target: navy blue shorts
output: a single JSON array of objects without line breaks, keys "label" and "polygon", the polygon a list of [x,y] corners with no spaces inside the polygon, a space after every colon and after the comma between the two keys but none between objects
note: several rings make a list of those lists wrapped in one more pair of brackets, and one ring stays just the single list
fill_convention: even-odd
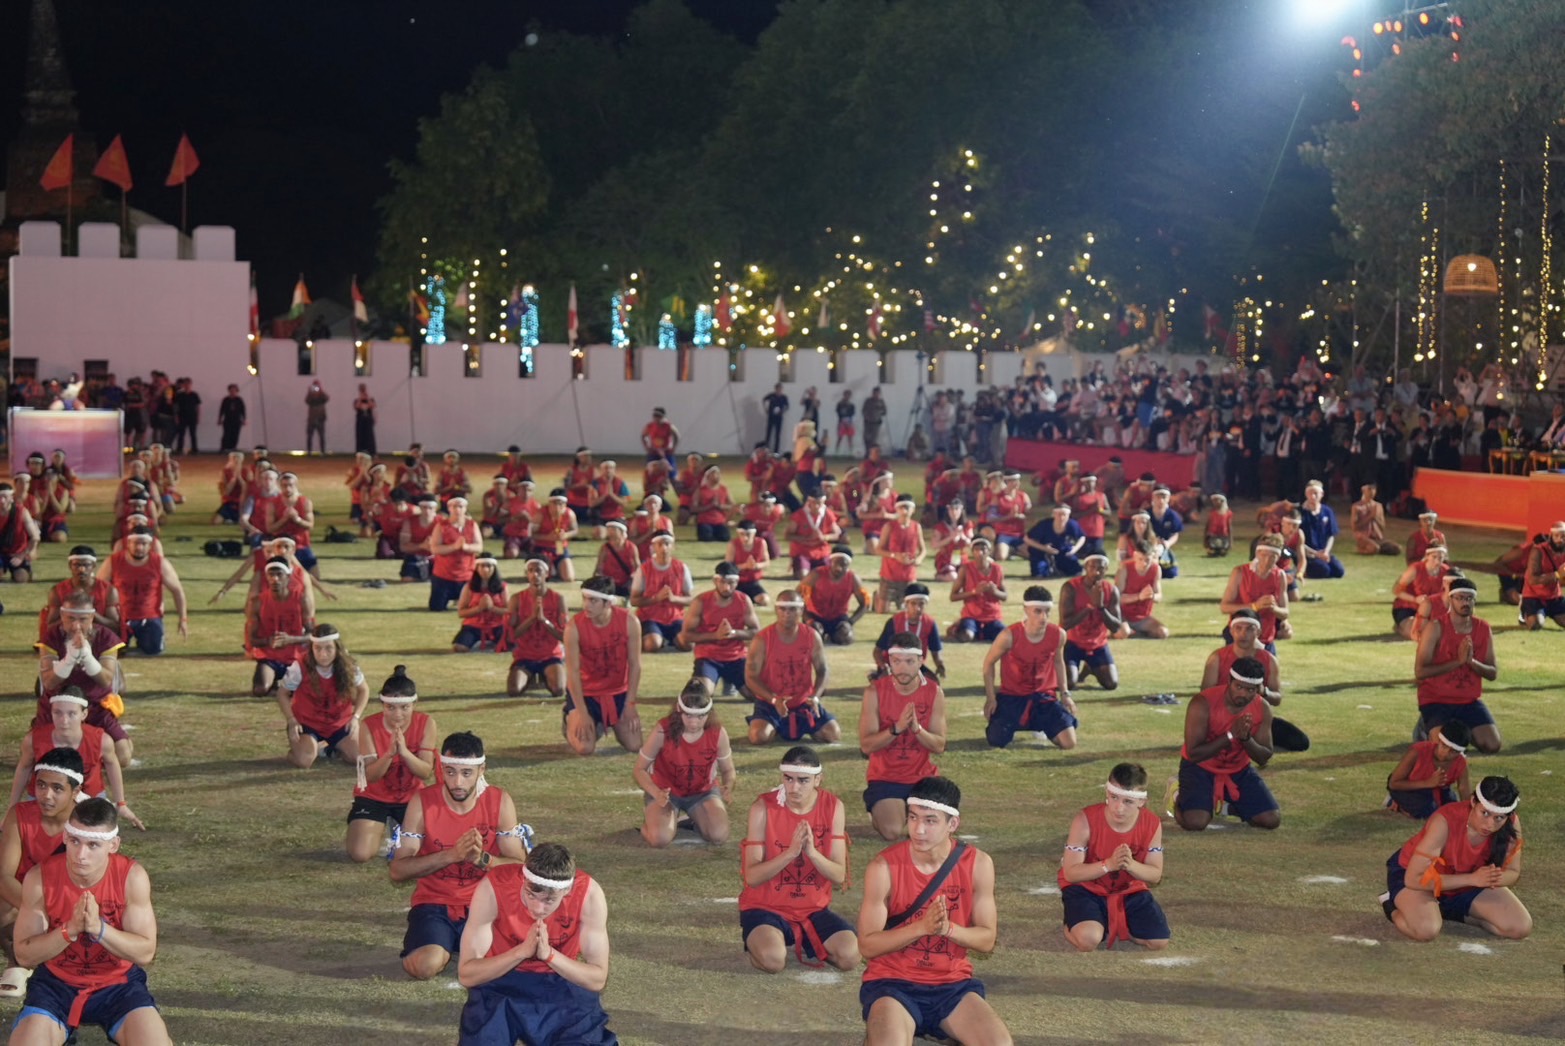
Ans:
[{"label": "navy blue shorts", "polygon": [[752,580],[750,581],[741,581],[736,585],[736,590],[746,595],[753,600],[766,596],[766,592],[759,580]]},{"label": "navy blue shorts", "polygon": [[842,616],[830,618],[822,618],[806,612],[806,618],[809,623],[814,626],[825,636],[829,638],[835,635],[841,626],[846,625],[851,627],[852,622],[849,616]]},{"label": "navy blue shorts", "polygon": [[1440,797],[1438,801],[1432,793],[1434,789],[1419,789],[1414,791],[1389,792],[1392,808],[1417,820],[1427,820],[1439,806],[1458,801],[1455,790],[1449,786],[1439,789]]},{"label": "navy blue shorts", "polygon": [[[774,912],[760,909],[740,911],[742,942],[747,943],[749,935],[760,926],[771,926],[780,931],[786,947],[795,948],[796,938],[793,924]],[[844,931],[853,932],[855,927],[827,907],[807,915],[806,919],[823,945],[835,934]],[[806,933],[802,946],[804,956],[824,962],[828,957],[823,954],[817,954],[812,941]]]},{"label": "navy blue shorts", "polygon": [[130,638],[134,639],[138,652],[150,656],[156,656],[162,654],[165,648],[165,635],[163,619],[159,617],[129,621],[126,626]]},{"label": "navy blue shorts", "polygon": [[729,661],[720,661],[704,658],[697,658],[694,665],[694,675],[716,682],[720,680],[729,684],[739,690],[746,690],[745,675],[746,658]]},{"label": "navy blue shorts", "polygon": [[487,643],[493,646],[498,643],[500,636],[500,629],[491,629],[486,636],[485,630],[469,625],[463,625],[452,639],[453,645],[466,647],[470,650],[477,649],[480,644]]},{"label": "navy blue shorts", "polygon": [[339,743],[348,736],[352,728],[352,723],[337,730],[329,735],[323,734],[301,723],[300,725],[302,733],[315,739],[326,743],[328,752],[334,751]]},{"label": "navy blue shorts", "polygon": [[520,668],[531,676],[539,676],[544,674],[550,667],[564,664],[561,658],[549,658],[544,660],[518,659],[513,662],[513,668]]},{"label": "navy blue shorts", "polygon": [[1428,731],[1452,721],[1461,721],[1474,730],[1482,727],[1495,725],[1495,720],[1481,699],[1467,704],[1426,704],[1420,706],[1421,721]]},{"label": "navy blue shorts", "polygon": [[407,916],[408,927],[405,933],[401,957],[405,958],[420,948],[432,945],[440,947],[452,956],[458,955],[460,942],[466,919],[454,920],[449,915],[447,906],[442,904],[420,904],[412,907]]},{"label": "navy blue shorts", "polygon": [[915,785],[886,781],[869,780],[863,794],[863,799],[866,810],[871,813],[878,802],[889,799],[900,800],[905,804]]},{"label": "navy blue shorts", "polygon": [[[1279,806],[1263,780],[1252,765],[1231,776],[1239,792],[1239,798],[1229,802],[1230,811],[1246,822],[1265,812],[1278,810]],[[1179,767],[1178,809],[1183,810],[1213,810],[1215,776],[1197,764],[1182,758]]]},{"label": "navy blue shorts", "polygon": [[231,502],[224,502],[220,506],[217,512],[218,517],[225,522],[235,524],[239,523],[239,516],[240,504]]},{"label": "navy blue shorts", "polygon": [[[1472,905],[1482,891],[1477,889],[1467,889],[1456,893],[1446,893],[1437,899],[1442,919],[1449,922],[1465,922]],[[1387,861],[1387,890],[1389,896],[1383,905],[1389,919],[1397,895],[1406,888],[1405,869],[1400,864],[1400,849],[1391,853]]]},{"label": "navy blue shorts", "polygon": [[671,648],[675,647],[677,638],[682,630],[682,620],[668,624],[643,620],[641,624],[643,636],[656,635],[662,638],[666,647]]},{"label": "navy blue shorts", "polygon": [[[1124,901],[1126,924],[1131,936],[1140,941],[1168,940],[1171,935],[1165,915],[1149,889],[1127,895]],[[1107,899],[1092,892],[1079,883],[1066,886],[1062,894],[1064,912],[1063,923],[1069,929],[1083,922],[1095,922],[1107,928],[1109,923]]]},{"label": "navy blue shorts", "polygon": [[419,582],[428,581],[431,577],[432,560],[427,556],[416,555],[403,557],[403,562],[399,574],[400,578]]},{"label": "navy blue shorts", "polygon": [[460,1018],[459,1046],[514,1046],[518,1044],[570,1044],[574,1046],[616,1046],[619,1040],[607,1026],[609,1019],[601,1004],[600,996],[553,973],[524,973],[513,970],[497,979],[470,990]]},{"label": "navy blue shorts", "polygon": [[[714,788],[703,792],[685,796],[670,793],[669,798],[670,805],[682,815],[690,816],[695,808],[710,799],[720,798],[720,792]],[[654,800],[651,796],[644,794],[644,806],[651,805]]]},{"label": "navy blue shorts", "polygon": [[466,586],[468,582],[446,579],[430,576],[430,594],[428,604],[428,610],[435,612],[442,612],[448,609],[449,605],[460,600],[462,591]]},{"label": "navy blue shorts", "polygon": [[407,803],[393,804],[362,796],[355,796],[347,818],[348,824],[360,820],[370,821],[383,825],[389,820],[399,824],[404,821]]},{"label": "navy blue shorts", "polygon": [[1417,607],[1395,606],[1391,607],[1391,612],[1394,626],[1400,624],[1402,621],[1417,617]]},{"label": "navy blue shorts", "polygon": [[711,524],[707,523],[697,523],[697,542],[727,542],[731,540],[731,533],[726,523]]},{"label": "navy blue shorts", "polygon": [[1110,648],[1107,644],[1090,653],[1087,652],[1068,639],[1064,647],[1063,655],[1067,668],[1078,667],[1083,664],[1094,670],[1108,667],[1115,664]]},{"label": "navy blue shorts", "polygon": [[958,620],[958,630],[967,632],[975,636],[978,641],[991,642],[1007,627],[1003,621],[993,621],[981,623],[973,619],[964,617]]},{"label": "navy blue shorts", "polygon": [[789,741],[799,741],[806,737],[812,737],[826,725],[835,721],[835,717],[822,706],[817,710],[807,704],[783,717],[771,703],[755,701],[751,715],[746,717],[747,722],[763,721],[771,725],[778,738]]},{"label": "navy blue shorts", "polygon": [[1020,535],[1015,535],[997,534],[995,538],[995,543],[1005,545],[1013,549],[1018,549],[1024,547],[1024,537]]},{"label": "navy blue shorts", "polygon": [[1337,557],[1331,556],[1328,560],[1324,561],[1310,557],[1305,564],[1305,577],[1311,579],[1338,579],[1345,576],[1345,567]]},{"label": "navy blue shorts", "polygon": [[271,658],[267,658],[256,661],[257,667],[265,666],[271,669],[275,676],[275,680],[279,681],[286,675],[288,668],[292,662],[284,662],[280,660]]},{"label": "navy blue shorts", "polygon": [[[92,992],[81,1014],[80,1025],[101,1027],[111,1040],[115,1040],[126,1018],[135,1010],[148,1007],[158,1009],[147,987],[145,971],[137,965],[128,970],[126,982]],[[54,1021],[70,1034],[69,1015],[79,990],[62,981],[45,966],[39,966],[28,981],[25,999],[16,1024],[33,1015],[40,1015]]]},{"label": "navy blue shorts", "polygon": [[1554,618],[1565,614],[1565,597],[1557,597],[1546,600],[1530,597],[1523,597],[1520,606],[1520,616],[1525,617],[1530,617],[1542,614],[1550,618]]},{"label": "navy blue shorts", "polygon": [[976,994],[981,998],[987,997],[984,985],[974,978],[945,985],[929,986],[901,980],[884,979],[863,982],[860,995],[863,1018],[867,1022],[874,1003],[883,998],[890,998],[902,1007],[914,1020],[916,1027],[914,1037],[927,1037],[944,1039],[948,1037],[941,1025],[961,1003],[968,994]]},{"label": "navy blue shorts", "polygon": [[294,555],[300,566],[307,571],[312,570],[318,565],[318,560],[310,546],[306,545],[297,547]]},{"label": "navy blue shorts", "polygon": [[991,746],[1003,748],[1009,744],[1018,730],[1042,731],[1051,741],[1063,731],[1080,725],[1078,719],[1065,710],[1062,704],[1051,694],[1021,696],[996,693],[997,707],[987,726],[986,739]]},{"label": "navy blue shorts", "polygon": [[[593,723],[600,727],[604,726],[601,699],[589,696],[585,698],[587,712]],[[628,692],[622,692],[613,698],[617,712],[617,718],[623,719],[627,700]],[[574,699],[567,689],[565,705],[562,710],[563,716],[568,716],[575,706]]]}]

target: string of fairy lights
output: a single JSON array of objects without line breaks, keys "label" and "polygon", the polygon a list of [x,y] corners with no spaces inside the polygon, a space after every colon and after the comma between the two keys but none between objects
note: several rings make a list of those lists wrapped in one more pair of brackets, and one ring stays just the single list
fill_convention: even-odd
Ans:
[{"label": "string of fairy lights", "polygon": [[1420,219],[1421,225],[1419,270],[1414,361],[1421,363],[1435,358],[1438,334],[1437,315],[1441,274],[1440,261],[1440,228],[1432,221],[1430,203],[1426,200],[1421,203]]}]

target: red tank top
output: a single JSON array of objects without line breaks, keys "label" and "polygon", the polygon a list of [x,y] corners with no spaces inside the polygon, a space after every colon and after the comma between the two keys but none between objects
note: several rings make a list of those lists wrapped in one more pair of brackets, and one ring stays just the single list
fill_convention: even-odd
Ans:
[{"label": "red tank top", "polygon": [[[443,580],[466,582],[472,578],[476,553],[460,550],[434,556],[432,571],[434,576]],[[481,538],[477,522],[469,518],[461,529],[444,520],[438,522],[436,528],[438,534],[437,543],[447,545],[457,542],[470,542]]]},{"label": "red tank top", "polygon": [[1161,569],[1157,561],[1149,561],[1147,571],[1138,571],[1132,558],[1123,564],[1126,575],[1126,583],[1122,591],[1121,609],[1123,620],[1130,621],[1143,620],[1151,616],[1154,605],[1153,601],[1128,601],[1125,597],[1133,593],[1139,594],[1143,589],[1154,586],[1161,578]]},{"label": "red tank top", "polygon": [[1394,601],[1395,605],[1406,607],[1417,607],[1417,596],[1431,597],[1444,595],[1445,587],[1442,579],[1454,572],[1454,567],[1443,563],[1438,573],[1431,575],[1420,562],[1413,571],[1413,579],[1405,594],[1398,594]]},{"label": "red tank top", "polygon": [[576,629],[580,671],[584,697],[599,699],[612,698],[628,691],[628,611],[621,607],[613,607],[608,623],[600,627],[594,624],[585,611],[579,612],[570,620]]},{"label": "red tank top", "polygon": [[[1205,700],[1208,707],[1208,726],[1204,741],[1210,741],[1225,735],[1240,718],[1249,718],[1252,729],[1261,725],[1265,707],[1264,699],[1257,695],[1237,712],[1231,710],[1226,702],[1227,682],[1223,681],[1218,685],[1204,690],[1193,700]],[[1232,775],[1250,765],[1252,759],[1243,745],[1235,739],[1216,754],[1198,765],[1214,774]],[[1182,747],[1182,757],[1189,759],[1188,752]]]},{"label": "red tank top", "polygon": [[[923,778],[938,774],[928,750],[919,741],[911,729],[893,738],[888,746],[870,754],[867,770],[867,780],[914,784]],[[883,676],[871,684],[877,695],[878,729],[887,730],[897,722],[909,702],[917,706],[916,719],[927,730],[929,726],[934,702],[940,686],[921,673],[915,690],[910,696],[899,693],[892,675]]]},{"label": "red tank top", "polygon": [[651,557],[651,538],[659,533],[673,533],[673,522],[666,516],[659,514],[655,521],[649,516],[632,516],[628,528],[629,536],[636,545],[641,562],[647,562]]},{"label": "red tank top", "polygon": [[[556,638],[546,629],[535,626],[522,633],[512,633],[507,636],[507,645],[515,660],[543,661],[556,658],[564,659],[563,641]],[[566,626],[566,608],[563,595],[547,588],[543,597],[543,617],[557,628],[562,635]],[[539,599],[530,585],[517,595],[517,616],[524,620],[530,618]]]},{"label": "red tank top", "polygon": [[830,555],[830,545],[816,536],[830,534],[838,528],[837,517],[829,508],[823,507],[819,517],[811,517],[807,508],[801,508],[792,513],[790,527],[793,532],[790,542],[790,555],[806,557],[813,560],[823,561]]},{"label": "red tank top", "polygon": [[[892,979],[927,985],[949,984],[967,980],[972,976],[972,967],[964,949],[945,936],[924,935],[900,950],[869,960],[863,976],[864,981]],[[880,853],[890,872],[891,886],[887,903],[888,914],[900,913],[915,901],[933,876],[914,867],[908,842],[904,841],[888,848]],[[938,891],[943,896],[951,924],[964,927],[972,924],[974,902],[973,875],[978,850],[968,846]],[[927,907],[927,903],[907,920],[916,923]]]},{"label": "red tank top", "polygon": [[792,642],[784,641],[776,624],[765,627],[759,634],[764,648],[764,665],[759,675],[761,683],[773,693],[790,697],[787,707],[790,711],[806,704],[815,692],[817,682],[813,657],[814,637],[811,630],[800,625]]},{"label": "red tank top", "polygon": [[20,884],[30,869],[56,854],[64,854],[65,848],[63,828],[58,834],[49,834],[43,827],[41,810],[36,802],[23,802],[14,806],[16,823],[22,850],[15,877]]},{"label": "red tank top", "polygon": [[[420,855],[440,852],[450,848],[467,830],[476,828],[482,836],[484,851],[500,857],[496,836],[503,790],[489,786],[479,795],[472,810],[465,814],[453,812],[445,799],[444,785],[438,782],[418,791],[414,801],[420,802],[424,817],[423,837],[419,851]],[[440,904],[454,910],[453,917],[464,918],[474,890],[486,873],[470,861],[462,861],[445,867],[419,879],[411,898],[411,904]]]},{"label": "red tank top", "polygon": [[[988,568],[984,569],[977,559],[970,559],[962,564],[959,571],[963,590],[971,591],[977,585],[987,581],[1003,588],[1004,577],[1002,565],[997,561],[991,560]],[[961,617],[980,623],[1002,620],[1002,601],[992,594],[968,598],[962,605]]]},{"label": "red tank top", "polygon": [[1557,573],[1565,561],[1565,553],[1557,553],[1547,544],[1537,546],[1540,558],[1540,568],[1545,580],[1543,584],[1537,585],[1525,580],[1525,575],[1522,595],[1527,598],[1550,600],[1561,597],[1561,586]]},{"label": "red tank top", "polygon": [[696,489],[694,497],[694,507],[696,511],[698,523],[712,525],[724,523],[727,517],[727,506],[731,505],[731,497],[726,487],[720,484],[715,486],[704,484]]},{"label": "red tank top", "polygon": [[[1265,578],[1257,574],[1253,562],[1239,566],[1238,600],[1252,606],[1264,596],[1270,595],[1279,600],[1283,599],[1287,582],[1285,572],[1280,568],[1275,568]],[[1275,641],[1277,630],[1277,616],[1272,608],[1257,611],[1261,625],[1260,644],[1264,646]]]},{"label": "red tank top", "polygon": [[1232,511],[1219,512],[1209,512],[1205,526],[1205,536],[1210,537],[1231,537],[1231,528],[1233,515]]},{"label": "red tank top", "polygon": [[[527,885],[522,865],[503,865],[493,870],[489,877],[498,902],[498,913],[492,925],[492,941],[487,956],[494,956],[513,949],[526,939],[536,921],[528,911],[521,898]],[[557,908],[545,920],[552,949],[573,960],[579,959],[582,949],[580,937],[581,913],[593,881],[587,873],[579,869],[575,873],[571,887]],[[515,968],[518,973],[555,974],[548,964],[535,958],[523,961]]]},{"label": "red tank top", "polygon": [[[1139,810],[1137,820],[1128,832],[1118,832],[1108,823],[1105,804],[1100,803],[1083,809],[1091,832],[1083,862],[1090,865],[1105,863],[1122,844],[1129,845],[1133,859],[1143,863],[1160,825],[1157,815],[1145,807]],[[1062,890],[1069,885],[1078,885],[1099,896],[1107,896],[1112,893],[1129,894],[1148,890],[1148,884],[1124,871],[1116,871],[1107,876],[1076,884],[1068,883],[1063,867],[1057,874],[1057,882]]]},{"label": "red tank top", "polygon": [[[1412,744],[1415,755],[1414,762],[1409,774],[1409,780],[1419,780],[1426,779],[1434,775],[1437,768],[1436,753],[1447,746],[1437,740],[1428,740]],[[1447,787],[1454,790],[1467,768],[1467,762],[1464,755],[1457,753],[1446,766]],[[1428,790],[1434,802],[1439,805],[1442,801],[1442,787]]]},{"label": "red tank top", "polygon": [[682,798],[700,795],[712,789],[715,779],[721,729],[715,725],[707,727],[694,743],[675,736],[682,726],[669,716],[658,723],[656,729],[664,734],[664,742],[651,769],[653,780],[661,788],[670,790],[674,795]]},{"label": "red tank top", "polygon": [[[750,597],[735,590],[726,606],[720,604],[716,591],[707,591],[696,596],[697,618],[697,631],[701,633],[716,632],[722,621],[727,620],[736,631],[744,629],[751,605]],[[727,639],[695,643],[693,650],[693,657],[726,663],[745,660],[749,640],[741,639]]]},{"label": "red tank top", "polygon": [[[394,755],[385,775],[363,788],[355,788],[354,795],[393,805],[406,804],[424,783],[415,776],[400,757]],[[368,732],[378,757],[394,751],[394,743],[391,732],[385,725],[383,712],[364,719],[362,725]],[[407,747],[416,754],[420,748],[426,747],[426,734],[429,721],[428,715],[415,711],[405,731]]]},{"label": "red tank top", "polygon": [[586,509],[589,505],[589,492],[593,481],[596,477],[596,468],[590,465],[586,466],[572,465],[567,471],[565,482],[568,503],[572,509]]},{"label": "red tank top", "polygon": [[159,618],[163,616],[163,587],[161,571],[162,560],[156,551],[150,552],[147,561],[140,565],[133,563],[124,549],[111,555],[111,579],[120,596],[122,622],[128,622]]},{"label": "red tank top", "polygon": [[936,528],[937,539],[943,541],[955,535],[954,539],[940,549],[935,558],[935,568],[937,573],[946,571],[954,561],[960,562],[965,555],[965,550],[971,543],[973,536],[973,525],[968,521],[964,520],[954,525],[945,521],[940,522]]},{"label": "red tank top", "polygon": [[[1093,613],[1082,623],[1069,630],[1066,637],[1076,646],[1089,654],[1107,645],[1109,634],[1101,613]],[[1076,577],[1065,583],[1074,590],[1075,596],[1074,604],[1078,611],[1088,605],[1088,591],[1084,577]],[[1105,578],[1098,582],[1104,593],[1104,603],[1107,604],[1107,595],[1113,587],[1113,582]]]},{"label": "red tank top", "polygon": [[881,550],[884,554],[880,561],[880,577],[888,581],[909,582],[916,580],[918,568],[913,564],[899,561],[888,555],[893,553],[912,554],[918,552],[921,527],[915,520],[902,525],[893,520],[885,523],[881,531]]},{"label": "red tank top", "polygon": [[[1235,662],[1241,656],[1234,644],[1230,643],[1218,650],[1218,683],[1225,687],[1231,677],[1230,672]],[[1267,668],[1265,677],[1269,680],[1278,678],[1279,664],[1277,658],[1269,652],[1258,647],[1255,653],[1250,655],[1260,661]]]},{"label": "red tank top", "polygon": [[[871,509],[878,514],[862,520],[861,529],[866,537],[881,535],[895,511],[895,493],[888,491],[870,500]],[[864,477],[865,482],[869,482],[872,477]]]},{"label": "red tank top", "polygon": [[639,565],[640,558],[635,545],[627,540],[618,548],[607,542],[602,545],[598,561],[600,574],[610,579],[618,586],[628,591],[634,572]]},{"label": "red tank top", "polygon": [[852,570],[845,571],[840,578],[831,578],[829,566],[814,570],[810,578],[810,589],[807,605],[810,613],[817,618],[829,621],[849,616],[849,603],[860,587],[858,579]]},{"label": "red tank top", "polygon": [[282,533],[281,521],[286,511],[287,503],[285,498],[280,494],[265,496],[257,495],[254,499],[252,510],[248,520],[250,525],[268,537],[275,537]]},{"label": "red tank top", "polygon": [[[41,864],[45,911],[52,932],[66,925],[81,897],[89,891],[96,897],[102,919],[110,926],[121,929],[127,900],[126,881],[134,862],[123,854],[112,853],[104,876],[90,887],[78,887],[70,880],[66,854],[51,856]],[[60,954],[45,964],[52,974],[77,990],[90,990],[124,982],[133,963],[113,956],[102,944],[94,942],[84,933]]]},{"label": "red tank top", "polygon": [[[769,552],[763,540],[758,537],[752,539],[748,548],[744,547],[740,538],[736,536],[730,540],[727,552],[727,557],[729,561],[739,566],[740,583],[759,581],[763,575],[763,569],[770,557]],[[754,567],[748,567],[741,564],[753,559],[758,565]]]},{"label": "red tank top", "polygon": [[[340,694],[333,678],[329,675],[323,679],[313,662],[313,657],[301,659],[301,684],[294,693],[290,705],[291,711],[300,724],[318,733],[328,737],[347,726],[351,721],[355,705],[350,694]],[[308,651],[309,646],[301,645],[299,649]]]},{"label": "red tank top", "polygon": [[[1482,696],[1483,678],[1465,664],[1460,667],[1444,674],[1418,681],[1418,702],[1420,706],[1432,704],[1449,704],[1464,705],[1476,703]],[[1480,662],[1490,665],[1493,656],[1492,635],[1488,622],[1473,616],[1471,633],[1464,635],[1456,632],[1451,617],[1447,615],[1434,619],[1441,627],[1441,634],[1434,653],[1434,663],[1439,664],[1455,660],[1462,640],[1471,637],[1473,657]]]},{"label": "red tank top", "polygon": [[[676,558],[671,558],[668,567],[659,568],[651,559],[641,564],[639,569],[644,580],[643,594],[653,595],[666,586],[674,596],[689,595],[686,583],[687,569],[683,563]],[[671,602],[660,602],[638,608],[637,615],[642,620],[664,625],[670,625],[683,620],[684,606]]]},{"label": "red tank top", "polygon": [[1061,685],[1056,675],[1056,655],[1064,641],[1064,631],[1056,623],[1048,622],[1043,636],[1036,642],[1028,639],[1025,626],[1021,622],[1009,626],[1012,647],[1000,660],[999,692],[1019,697],[1056,693]]},{"label": "red tank top", "polygon": [[[311,546],[311,529],[294,520],[290,520],[286,524],[282,524],[278,532],[281,536],[287,536],[294,539],[298,548],[306,548]],[[292,508],[297,515],[302,518],[307,517],[310,513],[310,503],[307,498],[301,495],[290,504],[285,500],[281,503],[287,508]]]},{"label": "red tank top", "polygon": [[1025,515],[1021,518],[1016,518],[1015,513],[1025,513],[1030,507],[1030,500],[1024,491],[1004,492],[995,498],[993,504],[997,517],[994,527],[997,535],[1019,537],[1024,534]]},{"label": "red tank top", "polygon": [[[759,910],[774,912],[790,920],[799,920],[830,906],[834,885],[801,853],[770,880],[757,886],[745,886],[738,901],[740,911]],[[762,849],[758,855],[752,845],[746,843],[742,863],[771,861],[790,848],[800,823],[809,824],[817,848],[823,855],[831,852],[833,822],[841,801],[830,791],[818,790],[815,806],[807,813],[799,814],[776,802],[776,791],[765,792],[758,798],[767,812]]]},{"label": "red tank top", "polygon": [[[470,595],[474,604],[485,594],[490,594],[495,608],[461,620],[465,626],[475,628],[485,633],[494,632],[502,628],[505,622],[508,603],[508,587],[502,582],[498,594],[477,592]],[[464,588],[464,595],[468,595],[470,590]]]},{"label": "red tank top", "polygon": [[[85,773],[80,790],[90,797],[104,793],[106,789],[102,766],[102,747],[105,734],[98,726],[82,723],[82,740],[75,747],[82,757]],[[35,767],[47,753],[56,747],[53,724],[49,723],[33,727],[29,733]]]},{"label": "red tank top", "polygon": [[593,482],[592,487],[600,496],[597,512],[600,520],[623,520],[625,511],[624,503],[607,495],[613,495],[619,498],[629,498],[629,486],[617,476],[613,479],[601,478]]},{"label": "red tank top", "polygon": [[[1471,802],[1454,802],[1439,807],[1430,819],[1441,818],[1447,823],[1447,840],[1439,855],[1441,874],[1468,874],[1489,863],[1493,842],[1492,836],[1483,836],[1478,844],[1473,844],[1468,837],[1468,819]],[[1418,849],[1427,828],[1427,821],[1425,826],[1406,843],[1399,854],[1398,863],[1405,869]],[[1475,885],[1448,892],[1458,894],[1478,889]]]},{"label": "red tank top", "polygon": [[[92,598],[94,610],[101,616],[107,613],[109,595],[113,589],[110,582],[102,579],[94,578],[89,591]],[[77,589],[73,579],[68,578],[56,584],[51,590],[51,594],[57,605],[63,606],[65,602]],[[121,610],[122,619],[124,609],[122,605]]]}]

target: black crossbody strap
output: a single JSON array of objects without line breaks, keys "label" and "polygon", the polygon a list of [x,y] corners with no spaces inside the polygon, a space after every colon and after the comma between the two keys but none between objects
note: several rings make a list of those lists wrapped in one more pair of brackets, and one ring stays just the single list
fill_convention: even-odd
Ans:
[{"label": "black crossbody strap", "polygon": [[909,907],[888,917],[885,929],[894,929],[907,921],[925,905],[941,887],[954,869],[956,864],[967,847],[965,842],[957,840],[947,858]]}]

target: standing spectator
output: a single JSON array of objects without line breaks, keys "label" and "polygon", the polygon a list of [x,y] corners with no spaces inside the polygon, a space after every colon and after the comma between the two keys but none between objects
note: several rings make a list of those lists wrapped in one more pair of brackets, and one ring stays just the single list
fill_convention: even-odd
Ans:
[{"label": "standing spectator", "polygon": [[116,375],[112,374],[106,375],[103,383],[97,390],[94,405],[102,409],[117,410],[123,406],[125,391],[118,385]]},{"label": "standing spectator", "polygon": [[841,400],[836,404],[837,425],[834,452],[840,452],[845,438],[848,446],[849,455],[853,455],[853,443],[856,433],[855,420],[858,407],[852,402],[852,390],[844,390]]},{"label": "standing spectator", "polygon": [[247,410],[245,402],[239,393],[239,386],[231,383],[227,388],[227,395],[219,404],[218,419],[222,430],[221,451],[226,453],[236,450],[241,430],[245,426]]},{"label": "standing spectator", "polygon": [[132,377],[128,384],[123,402],[125,437],[130,446],[139,451],[145,446],[148,426],[148,409],[149,403],[147,391],[140,377]]},{"label": "standing spectator", "polygon": [[[824,441],[821,430],[820,415],[821,400],[816,386],[810,386],[801,400],[801,422],[811,422],[817,443],[824,447]],[[795,452],[795,460],[800,456]]]},{"label": "standing spectator", "polygon": [[376,436],[375,432],[376,410],[376,401],[367,391],[366,385],[362,383],[358,385],[358,393],[353,403],[355,414],[355,452],[369,454],[372,458],[376,453]]},{"label": "standing spectator", "polygon": [[175,391],[166,374],[160,371],[153,371],[153,392],[151,404],[151,427],[154,442],[166,445],[171,443],[176,425],[175,416],[174,395]]},{"label": "standing spectator", "polygon": [[956,422],[956,409],[954,404],[950,402],[945,392],[936,392],[931,409],[931,429],[933,450],[937,453],[951,453],[951,438]]},{"label": "standing spectator", "polygon": [[774,454],[779,453],[783,421],[790,404],[788,398],[784,392],[782,384],[778,383],[771,392],[762,401],[766,417],[766,429],[763,443],[768,445]]},{"label": "standing spectator", "polygon": [[189,453],[199,454],[197,427],[199,422],[201,398],[194,389],[192,379],[183,376],[176,383],[173,398],[176,421],[176,427],[172,445],[174,453],[184,453],[187,433],[189,438]]},{"label": "standing spectator", "polygon": [[309,452],[314,440],[318,438],[322,456],[326,453],[325,440],[326,405],[329,401],[329,396],[318,381],[312,381],[305,398],[307,409],[307,441],[306,454]]},{"label": "standing spectator", "polygon": [[867,455],[870,448],[880,445],[880,437],[887,410],[886,404],[880,389],[877,385],[863,405],[862,412],[864,431],[864,444]]}]

